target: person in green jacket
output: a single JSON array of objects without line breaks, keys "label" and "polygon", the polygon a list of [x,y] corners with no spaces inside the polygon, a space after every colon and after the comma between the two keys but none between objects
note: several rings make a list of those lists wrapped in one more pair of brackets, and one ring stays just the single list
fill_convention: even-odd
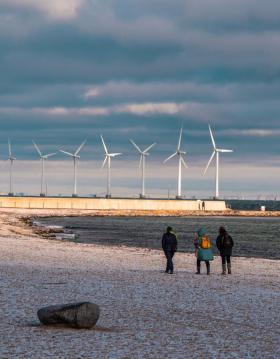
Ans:
[{"label": "person in green jacket", "polygon": [[207,270],[207,275],[210,275],[210,262],[214,259],[213,255],[211,242],[208,236],[207,237],[207,233],[206,228],[202,227],[197,230],[197,235],[194,241],[194,245],[196,250],[197,262],[197,270],[196,274],[200,274],[201,265],[201,261],[205,261]]}]

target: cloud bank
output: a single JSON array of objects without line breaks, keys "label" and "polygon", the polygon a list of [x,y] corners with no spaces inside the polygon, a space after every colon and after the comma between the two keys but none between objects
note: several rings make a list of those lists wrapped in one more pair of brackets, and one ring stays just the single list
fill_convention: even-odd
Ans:
[{"label": "cloud bank", "polygon": [[68,20],[72,19],[76,17],[79,9],[85,2],[84,0],[50,0],[46,1],[30,0],[0,0],[0,6],[5,6],[9,8],[18,10],[25,9],[34,9],[39,11],[44,15],[53,19],[60,20]]},{"label": "cloud bank", "polygon": [[[129,162],[133,158],[127,137],[131,137],[144,146],[156,141],[159,145],[154,154],[159,161],[174,149],[178,139],[178,128],[184,123],[184,143],[192,164],[205,166],[211,147],[207,124],[211,123],[219,145],[235,149],[234,154],[225,159],[225,165],[240,166],[249,163],[256,168],[263,168],[264,163],[271,163],[267,176],[279,167],[280,79],[279,63],[280,51],[280,28],[278,16],[280,5],[276,0],[261,1],[187,0],[121,0],[117,2],[112,0],[50,0],[46,2],[31,0],[0,0],[0,69],[1,73],[0,92],[0,116],[1,126],[0,147],[5,154],[8,135],[12,138],[15,148],[26,159],[32,160],[35,156],[30,148],[30,139],[36,139],[47,149],[62,145],[72,146],[87,137],[91,146],[84,152],[85,160],[89,160],[100,148],[99,133],[103,133],[112,146],[127,154]],[[256,191],[264,190],[264,178],[254,172],[252,179]],[[235,180],[227,180],[225,191],[238,193],[240,189]],[[271,185],[274,192],[279,190],[275,180]],[[244,176],[244,188],[248,180],[240,169],[240,177]]]}]

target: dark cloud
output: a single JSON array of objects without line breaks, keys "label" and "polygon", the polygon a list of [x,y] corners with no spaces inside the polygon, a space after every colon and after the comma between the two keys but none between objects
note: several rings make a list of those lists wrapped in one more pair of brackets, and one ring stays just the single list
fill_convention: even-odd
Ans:
[{"label": "dark cloud", "polygon": [[[84,152],[85,160],[98,159],[103,155],[99,136],[102,132],[112,147],[123,152],[128,160],[132,160],[134,155],[127,138],[133,138],[142,146],[157,141],[154,156],[158,163],[176,147],[179,126],[183,123],[185,128],[184,143],[192,164],[205,165],[211,146],[207,125],[210,121],[220,145],[236,149],[234,155],[226,156],[226,162],[236,166],[247,162],[254,166],[263,165],[270,160],[270,168],[278,168],[280,100],[280,29],[278,17],[280,4],[274,0],[265,2],[258,0],[241,1],[203,0],[152,0],[90,1],[76,0],[56,2],[50,1],[40,5],[37,1],[0,0],[0,66],[1,78],[0,87],[1,147],[4,154],[8,135],[13,139],[15,151],[21,154],[22,158],[36,158],[30,139],[35,139],[48,151],[63,145],[72,149],[85,138],[89,140]],[[256,188],[261,188],[263,179],[261,175]],[[166,186],[164,181],[158,187]],[[229,180],[228,186],[235,184]]]}]

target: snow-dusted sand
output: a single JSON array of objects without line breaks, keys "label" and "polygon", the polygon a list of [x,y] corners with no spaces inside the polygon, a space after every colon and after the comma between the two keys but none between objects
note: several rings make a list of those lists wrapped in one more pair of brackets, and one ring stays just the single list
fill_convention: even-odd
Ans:
[{"label": "snow-dusted sand", "polygon": [[[62,242],[39,238],[21,224],[11,211],[0,211],[1,232],[0,245],[1,272],[0,289],[1,322],[0,327],[0,358],[143,358],[280,358],[280,261],[238,258],[233,258],[233,275],[225,277],[220,276],[220,259],[216,258],[212,266],[212,276],[195,276],[195,256],[188,254],[175,254],[176,274],[170,275],[162,273],[166,261],[161,251],[120,247],[120,248]],[[92,330],[80,330],[44,327],[39,325],[36,313],[41,306],[75,301],[91,301],[100,304],[101,314],[97,328]]]}]

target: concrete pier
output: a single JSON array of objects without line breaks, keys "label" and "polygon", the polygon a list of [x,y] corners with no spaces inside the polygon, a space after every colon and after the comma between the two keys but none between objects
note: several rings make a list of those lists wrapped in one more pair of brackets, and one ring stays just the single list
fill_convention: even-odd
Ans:
[{"label": "concrete pier", "polygon": [[124,210],[161,211],[196,211],[203,210],[202,204],[204,201],[204,207],[205,211],[226,211],[226,206],[225,201],[217,200],[203,200],[165,199],[141,199],[119,198],[98,198],[78,197],[74,198],[70,197],[18,197],[0,196],[0,208],[53,209],[67,209],[90,210]]}]

